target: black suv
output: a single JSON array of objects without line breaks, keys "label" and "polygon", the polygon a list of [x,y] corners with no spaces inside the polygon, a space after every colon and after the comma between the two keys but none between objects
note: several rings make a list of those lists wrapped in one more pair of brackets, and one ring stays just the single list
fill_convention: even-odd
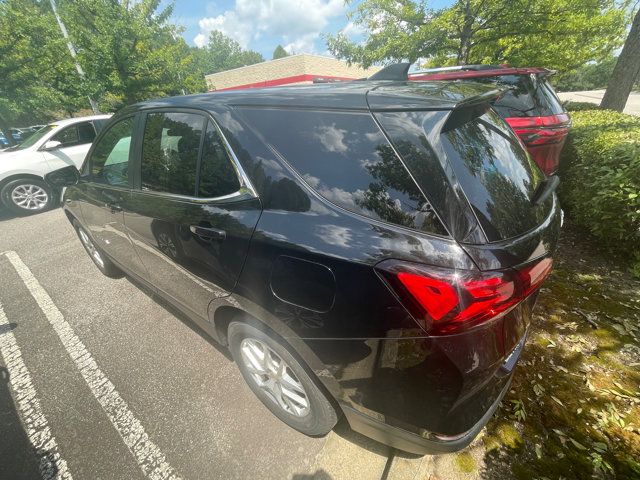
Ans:
[{"label": "black suv", "polygon": [[539,285],[549,273],[562,217],[553,189],[557,183],[542,174],[508,126],[488,105],[501,92],[483,85],[382,80],[384,74],[366,81],[194,95],[144,102],[118,112],[98,136],[80,173],[69,168],[52,173],[46,179],[57,186],[67,185],[63,207],[91,258],[104,274],[114,277],[126,274],[141,282],[183,311],[213,338],[228,346],[249,387],[272,412],[290,426],[309,435],[326,435],[343,414],[354,430],[414,454],[455,451],[467,445],[490,418],[509,386],[515,364],[524,344]]}]

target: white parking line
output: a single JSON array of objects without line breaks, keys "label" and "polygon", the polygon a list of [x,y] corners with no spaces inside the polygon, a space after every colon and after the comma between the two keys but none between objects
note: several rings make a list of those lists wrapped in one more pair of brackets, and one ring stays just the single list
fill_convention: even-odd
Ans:
[{"label": "white parking line", "polygon": [[112,383],[102,372],[93,358],[54,303],[46,291],[16,253],[12,251],[7,251],[0,254],[6,256],[13,266],[29,291],[52,326],[95,397],[135,458],[142,471],[152,480],[176,480],[180,478],[166,460],[164,455],[156,445],[150,440],[141,423],[133,414]]},{"label": "white parking line", "polygon": [[68,469],[66,461],[61,457],[56,440],[52,434],[46,418],[42,411],[30,373],[24,362],[14,334],[10,329],[10,325],[1,303],[0,304],[0,353],[3,358],[9,373],[9,381],[14,392],[21,417],[25,424],[27,436],[35,451],[39,464],[39,470],[43,480],[72,480],[72,476]]}]

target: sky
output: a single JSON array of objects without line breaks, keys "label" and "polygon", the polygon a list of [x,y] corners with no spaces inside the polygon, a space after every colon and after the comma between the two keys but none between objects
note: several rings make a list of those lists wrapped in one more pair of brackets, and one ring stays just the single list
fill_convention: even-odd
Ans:
[{"label": "sky", "polygon": [[[267,59],[271,59],[274,48],[280,43],[288,52],[304,53],[329,54],[322,34],[334,34],[341,31],[354,41],[362,40],[363,31],[347,19],[347,13],[353,10],[360,0],[353,0],[347,6],[344,0],[220,0],[205,2],[194,0],[175,0],[173,21],[186,28],[183,36],[190,45],[203,46],[212,30],[218,30],[237,41],[244,48],[258,51]],[[435,0],[428,5],[432,8],[439,8],[453,0]]]}]

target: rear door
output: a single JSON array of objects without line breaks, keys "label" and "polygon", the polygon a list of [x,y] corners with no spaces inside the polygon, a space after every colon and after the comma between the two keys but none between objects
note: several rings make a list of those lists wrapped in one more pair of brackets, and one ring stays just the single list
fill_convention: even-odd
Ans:
[{"label": "rear door", "polygon": [[216,124],[208,114],[199,111],[175,109],[149,110],[142,120],[143,127],[142,145],[139,163],[136,167],[135,187],[127,206],[126,224],[137,252],[148,271],[151,282],[174,301],[202,318],[207,318],[208,305],[212,299],[228,295],[235,285],[244,262],[250,239],[261,212],[260,203],[245,177]]}]

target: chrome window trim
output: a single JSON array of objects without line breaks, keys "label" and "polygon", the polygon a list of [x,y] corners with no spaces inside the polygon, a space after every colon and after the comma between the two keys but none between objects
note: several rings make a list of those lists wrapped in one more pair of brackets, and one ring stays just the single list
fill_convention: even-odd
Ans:
[{"label": "chrome window trim", "polygon": [[[240,187],[237,191],[224,195],[216,197],[201,197],[169,193],[152,190],[143,190],[141,184],[140,189],[132,189],[132,192],[146,194],[154,196],[165,197],[189,201],[202,204],[232,200],[248,195],[252,198],[258,198],[258,195],[249,178],[224,134],[215,120],[209,112],[205,112],[198,110],[192,110],[187,108],[182,110],[190,110],[194,113],[203,114],[205,118],[213,124],[218,134],[222,141],[223,146],[235,171]],[[174,110],[163,108],[163,109],[143,111],[147,114],[152,113],[169,113]]]}]

